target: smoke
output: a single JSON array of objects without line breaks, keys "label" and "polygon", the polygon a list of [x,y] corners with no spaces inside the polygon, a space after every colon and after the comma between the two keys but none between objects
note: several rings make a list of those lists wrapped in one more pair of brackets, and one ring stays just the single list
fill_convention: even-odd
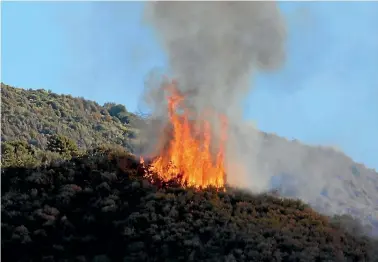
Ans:
[{"label": "smoke", "polygon": [[157,31],[157,36],[167,53],[171,70],[175,78],[179,80],[181,90],[190,94],[187,99],[195,109],[200,110],[210,105],[220,112],[231,110],[240,109],[240,99],[249,89],[248,81],[253,68],[257,67],[265,69],[275,68],[283,62],[284,54],[283,50],[284,30],[283,21],[275,4],[271,2],[164,2],[158,1],[147,3],[145,15],[146,19]]},{"label": "smoke", "polygon": [[[258,146],[251,133],[247,136],[252,146],[245,146],[244,136],[239,133],[246,129],[242,119],[243,99],[250,90],[250,78],[255,70],[271,70],[279,67],[284,61],[285,28],[283,19],[275,2],[185,2],[173,1],[167,2],[157,1],[146,4],[145,19],[157,31],[157,37],[167,54],[171,73],[174,79],[178,80],[180,91],[185,94],[186,104],[196,113],[200,114],[207,109],[226,115],[230,121],[226,163],[229,170],[228,183],[235,185],[252,186],[258,189],[266,189],[269,178],[261,179],[263,177],[253,161],[256,157]],[[164,117],[166,105],[160,88],[156,88],[162,81],[153,74],[147,83],[146,101],[152,110],[153,115]],[[209,120],[218,131],[219,127],[216,118]],[[161,129],[154,126],[153,131]]]}]

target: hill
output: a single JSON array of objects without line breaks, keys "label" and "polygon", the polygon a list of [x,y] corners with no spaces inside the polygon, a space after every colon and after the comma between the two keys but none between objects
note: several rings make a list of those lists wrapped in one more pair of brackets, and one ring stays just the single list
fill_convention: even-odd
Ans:
[{"label": "hill", "polygon": [[[362,163],[357,163],[343,153],[327,147],[321,146],[312,146],[306,145],[297,141],[291,141],[272,134],[268,134],[252,130],[245,134],[241,134],[244,138],[246,147],[258,146],[258,152],[253,163],[257,170],[264,170],[264,174],[267,174],[272,188],[278,189],[281,195],[294,198],[298,198],[309,204],[318,211],[324,214],[332,215],[339,214],[348,214],[368,225],[373,228],[369,231],[378,237],[378,174],[375,170],[367,168]],[[251,141],[248,138],[252,132],[257,132],[251,137],[258,137]]]},{"label": "hill", "polygon": [[1,83],[1,90],[2,102],[1,106],[2,114],[1,137],[3,141],[24,140],[38,148],[44,149],[47,145],[47,140],[50,135],[55,134],[60,134],[68,137],[78,144],[79,148],[85,149],[104,144],[111,144],[123,146],[132,152],[134,142],[137,143],[138,130],[136,126],[138,119],[136,115],[131,113],[126,110],[125,106],[112,103],[107,103],[103,106],[83,98],[75,98],[69,95],[59,95],[43,89],[33,90],[27,90],[19,88],[15,88]]},{"label": "hill", "polygon": [[143,177],[143,169],[132,156],[125,152],[114,152],[110,150],[88,150],[84,156],[74,157],[68,161],[53,161],[47,165],[34,168],[10,167],[2,169],[1,197],[2,205],[2,260],[7,261],[378,261],[376,249],[377,243],[367,238],[349,234],[337,223],[325,216],[319,214],[300,201],[274,197],[265,194],[253,195],[228,188],[226,192],[209,189],[204,190],[186,189],[171,184],[151,183]]},{"label": "hill", "polygon": [[[77,145],[78,150],[118,146],[118,150],[125,148],[131,153],[141,144],[138,127],[144,122],[137,116],[127,111],[124,106],[106,102],[102,107],[95,102],[73,97],[69,95],[58,95],[46,90],[27,90],[2,84],[1,88],[2,100],[2,123],[1,127],[2,137],[2,155],[6,150],[10,159],[9,165],[21,162],[36,166],[61,157],[57,153],[60,149],[55,147],[49,149],[49,140],[54,140],[53,144],[64,145],[71,142]],[[347,214],[361,221],[372,229],[368,231],[378,236],[378,172],[355,162],[343,153],[327,147],[305,145],[297,141],[290,141],[275,135],[261,132],[243,125],[239,130],[243,143],[243,147],[258,148],[257,153],[253,158],[253,166],[258,170],[263,170],[271,189],[276,189],[283,196],[302,199],[320,212],[328,215]],[[70,159],[74,149],[67,150]],[[251,177],[252,183],[261,177]],[[53,137],[57,134],[64,137],[59,138]],[[24,157],[17,160],[17,155]],[[4,156],[1,163],[4,167]],[[15,147],[19,153],[15,153]]]}]

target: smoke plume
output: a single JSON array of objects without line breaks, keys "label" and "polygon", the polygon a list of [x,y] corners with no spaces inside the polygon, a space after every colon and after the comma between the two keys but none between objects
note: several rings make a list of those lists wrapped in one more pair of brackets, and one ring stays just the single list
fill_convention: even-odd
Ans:
[{"label": "smoke plume", "polygon": [[[284,60],[284,51],[285,29],[284,23],[276,4],[272,2],[167,2],[158,1],[148,3],[145,11],[145,18],[153,27],[157,33],[157,37],[168,55],[170,70],[174,79],[178,81],[180,91],[185,94],[186,104],[196,113],[201,114],[205,108],[227,116],[230,122],[226,164],[230,170],[228,180],[229,184],[246,186],[252,182],[254,187],[265,188],[268,181],[260,181],[251,177],[251,173],[256,173],[256,166],[252,163],[256,156],[257,151],[250,147],[246,146],[239,133],[245,129],[242,119],[242,109],[243,99],[250,90],[250,77],[254,70],[269,70],[274,69],[281,65]],[[161,89],[155,87],[159,85],[160,79],[152,78],[148,80],[146,96],[154,116],[164,116],[166,106]],[[216,118],[208,120],[218,129]],[[253,140],[249,134],[249,142],[257,146]],[[155,126],[154,131],[160,129]]]}]

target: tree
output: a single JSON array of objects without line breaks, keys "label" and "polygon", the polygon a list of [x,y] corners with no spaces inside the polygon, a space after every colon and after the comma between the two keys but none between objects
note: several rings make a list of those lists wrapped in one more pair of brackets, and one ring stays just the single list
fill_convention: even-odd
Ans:
[{"label": "tree", "polygon": [[1,164],[3,168],[8,167],[16,167],[27,166],[27,167],[35,165],[37,161],[35,157],[35,151],[26,141],[18,140],[13,141],[6,141],[1,144]]},{"label": "tree", "polygon": [[118,113],[116,117],[123,123],[125,124],[129,124],[130,120],[129,117],[129,113],[125,112],[122,112]]},{"label": "tree", "polygon": [[58,152],[60,154],[71,156],[73,156],[78,155],[79,151],[76,143],[67,137],[62,135],[53,135],[49,137],[47,146],[47,150],[54,152]]},{"label": "tree", "polygon": [[109,108],[109,114],[112,116],[118,116],[118,114],[123,113],[127,113],[127,111],[124,105],[118,104],[119,105],[114,105]]}]

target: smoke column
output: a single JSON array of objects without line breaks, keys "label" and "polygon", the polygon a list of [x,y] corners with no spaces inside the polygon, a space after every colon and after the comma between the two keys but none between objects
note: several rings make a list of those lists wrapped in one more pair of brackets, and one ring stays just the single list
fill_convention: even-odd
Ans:
[{"label": "smoke column", "polygon": [[265,69],[274,68],[283,61],[284,28],[282,19],[275,4],[271,2],[159,2],[148,2],[146,9],[146,19],[156,30],[158,38],[167,52],[170,66],[175,78],[179,80],[181,90],[190,94],[189,100],[196,109],[201,109],[210,104],[216,109],[222,111],[239,109],[240,99],[249,89],[247,82],[254,66]]},{"label": "smoke column", "polygon": [[[194,112],[201,114],[206,107],[229,117],[230,125],[226,163],[229,169],[228,182],[234,186],[241,185],[245,186],[249,184],[253,187],[264,189],[268,183],[267,179],[261,180],[261,173],[253,163],[256,156],[258,146],[254,140],[252,134],[248,134],[250,146],[246,146],[240,133],[246,128],[242,120],[242,109],[243,99],[250,90],[250,77],[255,69],[266,70],[274,69],[281,65],[284,60],[285,25],[275,2],[187,2],[174,1],[166,2],[158,1],[147,3],[145,14],[146,21],[157,31],[157,37],[167,53],[171,72],[179,84],[179,88],[186,96],[186,102]],[[166,105],[159,88],[151,88],[159,84],[159,79],[149,78],[146,95],[154,116],[164,116]],[[216,119],[209,119],[217,130]],[[156,125],[153,129],[157,131]]]},{"label": "smoke column", "polygon": [[[350,169],[355,163],[347,157],[332,150],[319,147],[312,147],[260,132],[242,118],[242,107],[244,98],[251,89],[250,80],[256,70],[270,70],[279,68],[285,60],[284,47],[286,35],[283,18],[274,2],[158,2],[148,2],[145,12],[146,21],[155,29],[157,37],[168,56],[171,76],[178,80],[180,90],[186,94],[186,102],[194,112],[201,114],[205,108],[211,108],[219,113],[227,115],[230,122],[227,144],[226,164],[227,168],[227,181],[230,185],[250,189],[253,193],[269,190],[276,178],[282,181],[280,187],[283,195],[301,199],[313,206],[316,210],[329,215],[347,213],[374,227],[378,233],[376,218],[378,197],[377,193],[378,185],[375,172],[360,168],[361,176],[357,178]],[[161,120],[167,119],[166,102],[163,92],[159,89],[162,79],[160,74],[152,74],[146,84],[146,98],[154,116]],[[147,140],[153,145],[153,139],[159,136],[164,125],[157,121],[147,131],[148,135]],[[219,126],[216,119],[208,119],[216,131]]]}]

